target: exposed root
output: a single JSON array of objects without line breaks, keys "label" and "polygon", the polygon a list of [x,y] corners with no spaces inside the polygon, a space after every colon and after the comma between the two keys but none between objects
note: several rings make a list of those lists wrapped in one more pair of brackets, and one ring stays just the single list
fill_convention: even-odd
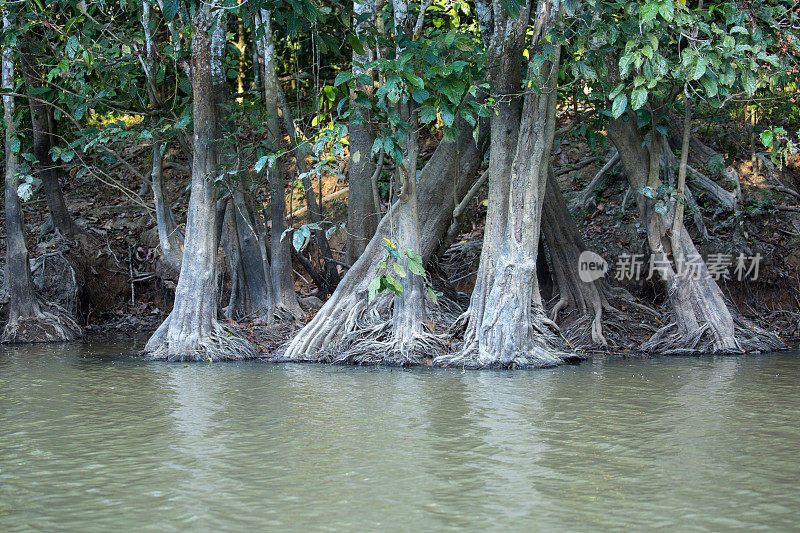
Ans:
[{"label": "exposed root", "polygon": [[[393,298],[390,294],[382,294],[369,306],[364,298],[356,302],[337,324],[335,334],[341,335],[341,340],[326,347],[315,354],[293,359],[294,361],[319,362],[338,364],[403,366],[425,365],[448,350],[447,336],[435,334],[432,330],[437,326],[446,326],[454,321],[464,309],[461,305],[446,296],[440,297],[437,306],[429,306],[427,313],[429,319],[426,324],[429,329],[402,343],[396,342],[393,338],[392,318]],[[283,360],[279,355],[275,360],[279,361]]]},{"label": "exposed root", "polygon": [[282,304],[278,304],[275,308],[274,317],[277,321],[282,322],[298,322],[304,317],[302,310],[298,306],[297,310],[290,309],[289,306]]},{"label": "exposed root", "polygon": [[569,299],[561,298],[550,310],[551,319],[558,322],[562,337],[572,349],[583,352],[610,351],[627,351],[639,347],[644,340],[652,336],[657,330],[653,323],[661,323],[660,314],[653,307],[640,303],[627,290],[602,282],[599,288],[599,301],[590,309],[581,310],[570,304]]},{"label": "exposed root", "polygon": [[62,309],[74,316],[78,307],[78,296],[80,285],[84,280],[80,279],[70,258],[74,256],[75,241],[71,243],[66,239],[56,232],[55,237],[39,244],[37,257],[32,261],[31,274],[38,293],[44,300],[55,303]]},{"label": "exposed root", "polygon": [[477,269],[479,262],[483,243],[482,239],[471,239],[454,243],[447,250],[438,260],[437,265],[441,270],[443,276],[449,284],[454,286],[473,277],[477,273]]},{"label": "exposed root", "polygon": [[202,336],[191,349],[178,352],[171,351],[168,339],[170,317],[167,317],[148,342],[144,352],[147,359],[174,362],[196,362],[235,361],[258,358],[258,354],[252,343],[243,337],[241,331],[234,325],[229,323],[223,324],[216,320],[212,320],[212,331]]},{"label": "exposed root", "polygon": [[39,310],[34,317],[22,317],[10,320],[6,325],[0,335],[0,343],[9,343],[13,344],[34,343],[65,342],[72,341],[82,337],[82,331],[79,325],[66,310],[56,304],[39,301]]},{"label": "exposed root", "polygon": [[569,208],[571,212],[586,211],[596,204],[596,200],[598,193],[607,187],[612,180],[609,176],[610,171],[619,165],[620,161],[620,155],[616,150],[612,150],[610,156],[602,168],[596,174],[587,186],[579,192],[570,203]]},{"label": "exposed root", "polygon": [[786,345],[776,334],[766,331],[740,316],[735,316],[734,321],[735,337],[739,350],[716,350],[709,325],[705,324],[690,333],[681,333],[675,321],[671,322],[658,330],[652,337],[642,344],[641,351],[654,354],[667,355],[696,355],[712,353],[717,354],[733,354],[766,352],[786,349]]},{"label": "exposed root", "polygon": [[343,364],[401,366],[415,366],[423,364],[446,351],[446,343],[438,336],[427,331],[401,343],[393,338],[391,320],[385,320],[367,325],[346,335],[340,344],[334,348],[328,356],[322,354],[330,363]]}]

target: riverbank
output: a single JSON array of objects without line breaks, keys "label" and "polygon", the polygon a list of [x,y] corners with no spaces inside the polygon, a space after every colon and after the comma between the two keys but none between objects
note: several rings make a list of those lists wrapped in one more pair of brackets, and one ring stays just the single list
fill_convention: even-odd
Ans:
[{"label": "riverbank", "polygon": [[[115,332],[152,332],[170,311],[178,274],[162,261],[149,190],[119,166],[112,181],[100,183],[89,173],[82,173],[73,165],[63,185],[68,209],[87,235],[71,242],[54,233],[41,200],[23,203],[29,230],[34,282],[45,297],[74,312],[87,335],[103,335]],[[769,176],[744,157],[731,157],[730,153],[744,153],[744,146],[720,146],[706,139],[716,149],[727,149],[729,168],[737,174],[746,200],[736,217],[702,196],[698,198],[698,211],[687,215],[693,222],[687,226],[704,257],[728,257],[728,268],[719,281],[724,294],[749,321],[786,339],[800,338],[800,204],[790,204],[774,187],[800,189],[800,172],[795,161]],[[578,136],[564,141],[553,157],[554,172],[586,245],[609,263],[608,277],[638,300],[662,311],[666,309],[666,293],[662,286],[649,278],[645,263],[638,277],[619,276],[616,268],[622,259],[644,254],[644,229],[619,168],[612,168],[601,181],[594,180],[609,154],[600,146],[591,147]],[[451,299],[463,306],[474,286],[484,230],[487,188],[483,186],[466,210],[466,219],[450,253],[444,253],[430,269]],[[269,355],[298,328],[311,319],[323,303],[304,265],[294,260],[294,284],[305,315],[295,322],[266,327],[240,320],[244,333],[259,346],[259,353]],[[166,154],[165,182],[179,226],[184,222],[188,165],[176,151]],[[345,184],[325,177],[315,185],[319,194],[334,199],[324,204],[324,216],[337,227],[346,220]],[[646,340],[652,330],[645,327],[626,330],[623,326],[614,338],[618,351],[629,352]],[[148,168],[148,145],[119,147],[123,156]],[[757,275],[737,276],[734,264],[739,255],[759,259]],[[343,260],[345,253],[345,232],[336,230],[330,239],[334,255]],[[222,260],[221,301],[226,303],[233,282]],[[553,281],[547,273],[540,287],[549,309],[553,309]],[[302,194],[287,199],[287,212],[303,213]],[[302,253],[317,269],[319,257],[311,241]],[[255,193],[261,206],[268,206],[271,198],[263,186]],[[6,319],[7,297],[0,288],[0,322]],[[632,320],[659,326],[652,318],[631,316]],[[424,141],[423,155],[428,154],[436,143]],[[340,261],[339,274],[345,273],[347,265]],[[5,234],[0,234],[0,247],[4,247]],[[290,217],[295,226],[305,221]],[[291,176],[295,169],[288,167],[286,176]],[[703,237],[699,221],[708,234]],[[720,186],[731,187],[718,179]]]}]

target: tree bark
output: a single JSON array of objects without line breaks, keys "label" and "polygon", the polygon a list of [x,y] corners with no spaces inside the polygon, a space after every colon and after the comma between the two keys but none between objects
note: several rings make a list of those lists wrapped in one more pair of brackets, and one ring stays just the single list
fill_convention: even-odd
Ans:
[{"label": "tree bark", "polygon": [[[278,310],[288,313],[295,321],[304,315],[297,300],[292,269],[290,241],[282,238],[286,227],[285,200],[285,190],[282,162],[279,157],[273,168],[268,169],[271,195],[270,213],[271,219],[271,273],[275,302]],[[271,12],[262,9],[257,17],[264,31],[264,37],[257,43],[264,62],[263,80],[265,101],[267,113],[266,124],[272,149],[278,151],[281,147],[281,142],[279,94],[279,81],[276,73],[274,41],[271,26]]]},{"label": "tree bark", "polygon": [[[32,123],[33,153],[37,161],[38,176],[41,180],[53,225],[61,234],[67,237],[73,237],[84,232],[74,221],[67,208],[59,180],[62,169],[60,164],[53,161],[50,151],[55,144],[54,122],[51,111],[46,104],[39,98],[28,98]],[[43,86],[41,74],[35,58],[24,41],[20,51],[20,61],[24,80],[29,94],[34,90]]]},{"label": "tree bark", "polygon": [[499,68],[491,74],[496,104],[495,111],[490,120],[491,133],[490,137],[488,210],[485,224],[483,246],[475,285],[466,314],[459,320],[467,322],[464,336],[465,346],[476,346],[478,333],[483,317],[490,284],[489,279],[493,272],[504,240],[507,221],[511,169],[517,144],[520,124],[520,108],[521,98],[517,95],[520,88],[525,34],[530,16],[531,1],[522,8],[517,18],[511,18],[503,10],[495,11],[497,18],[490,27],[497,29],[491,33],[488,48],[490,56],[499,61]]},{"label": "tree bark", "polygon": [[[346,335],[360,328],[367,313],[367,288],[375,273],[378,263],[385,255],[384,238],[392,238],[392,227],[397,227],[399,215],[399,203],[395,202],[381,220],[375,235],[370,241],[364,253],[347,272],[334,293],[317,314],[291,341],[281,359],[299,361],[334,360],[336,347]],[[477,144],[473,141],[472,133],[465,123],[461,123],[462,132],[456,142],[440,144],[422,171],[419,178],[419,226],[426,229],[421,234],[420,246],[422,259],[426,263],[434,254],[452,219],[452,214],[449,209],[441,209],[450,201],[453,190],[459,196],[463,196],[473,182],[482,158],[481,147],[485,141],[486,131],[482,128]],[[455,183],[450,183],[449,178],[455,174]]]},{"label": "tree bark", "polygon": [[173,310],[147,343],[145,350],[150,357],[175,361],[196,361],[255,357],[255,351],[249,342],[224,330],[217,318],[218,306],[217,265],[216,180],[219,170],[218,144],[220,140],[219,110],[214,78],[215,64],[220,64],[212,53],[221,51],[212,41],[211,29],[224,23],[224,11],[218,2],[202,3],[193,18],[192,57],[193,86],[194,150],[190,199],[187,217],[186,236],[180,275],[176,290]]},{"label": "tree bark", "polygon": [[229,304],[224,311],[225,316],[234,320],[246,319],[263,323],[270,323],[275,312],[275,306],[269,265],[263,255],[255,219],[255,214],[252,209],[252,200],[238,183],[227,206],[224,225],[226,237],[223,241],[232,276],[235,281],[232,288]]},{"label": "tree bark", "polygon": [[[23,215],[17,190],[19,164],[18,155],[19,149],[14,147],[15,142],[20,142],[14,120],[14,96],[3,95],[5,130],[5,187],[6,263],[5,279],[10,299],[8,321],[0,334],[0,342],[8,343],[48,342],[73,340],[81,335],[80,327],[68,313],[54,304],[41,302],[35,293],[30,270]],[[14,91],[13,49],[6,45],[2,50],[1,65],[3,90]],[[5,32],[11,29],[6,7],[3,11],[3,25]]]},{"label": "tree bark", "polygon": [[[501,227],[485,242],[478,278],[482,278],[479,296],[473,295],[464,346],[460,354],[438,358],[434,363],[446,366],[487,367],[538,367],[559,365],[564,359],[555,351],[555,339],[550,322],[544,315],[537,279],[537,265],[542,209],[555,130],[555,111],[557,100],[556,82],[559,66],[560,46],[554,42],[553,54],[537,68],[532,61],[529,66],[529,78],[510,170],[506,203],[490,204],[489,209],[505,210],[505,221],[499,213],[495,215]],[[531,52],[541,52],[543,40],[552,41],[552,34],[562,9],[559,1],[544,0],[538,4]],[[516,42],[509,39],[508,32],[500,31],[496,19],[494,37],[504,40],[504,48]],[[484,253],[495,256],[484,261]]]},{"label": "tree bark", "polygon": [[[183,243],[183,235],[176,224],[164,186],[163,144],[158,134],[157,128],[153,128],[152,135],[152,155],[151,184],[153,192],[158,234],[162,255],[167,266],[176,273],[180,273]],[[146,78],[148,94],[151,106],[160,109],[162,105],[162,100],[156,79],[155,72],[158,60],[156,46],[152,36],[151,23],[151,9],[150,0],[142,0],[142,23],[145,39],[145,57],[141,59]]]},{"label": "tree bark", "polygon": [[[553,270],[558,288],[559,298],[550,312],[551,319],[559,324],[562,335],[573,348],[594,349],[598,348],[631,349],[637,347],[632,339],[640,339],[650,335],[656,330],[648,325],[658,314],[654,309],[638,302],[624,289],[612,286],[607,277],[602,277],[593,281],[585,281],[580,274],[581,255],[588,250],[562,195],[558,184],[551,174],[547,184],[542,223],[543,232],[547,243]],[[641,312],[644,320],[635,320],[634,312]]]}]

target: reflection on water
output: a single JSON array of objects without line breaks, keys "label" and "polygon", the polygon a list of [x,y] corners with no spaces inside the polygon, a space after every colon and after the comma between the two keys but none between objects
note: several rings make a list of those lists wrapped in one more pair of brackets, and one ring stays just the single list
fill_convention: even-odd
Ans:
[{"label": "reflection on water", "polygon": [[236,364],[193,365],[145,363],[125,355],[136,347],[124,342],[0,348],[0,530],[213,530],[290,529],[299,530],[467,530],[652,529],[725,530],[729,528],[791,530],[800,522],[800,408],[800,359],[797,352],[760,357],[599,361],[581,366],[531,372],[473,372],[294,365]]}]

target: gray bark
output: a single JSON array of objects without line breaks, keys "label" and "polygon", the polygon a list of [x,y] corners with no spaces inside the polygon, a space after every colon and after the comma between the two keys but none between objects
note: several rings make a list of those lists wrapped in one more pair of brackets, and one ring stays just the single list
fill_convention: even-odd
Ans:
[{"label": "gray bark", "polygon": [[218,141],[220,137],[219,111],[213,73],[215,60],[212,51],[218,50],[212,43],[212,29],[223,23],[224,10],[215,2],[202,4],[193,18],[192,52],[194,139],[194,150],[190,199],[187,219],[185,244],[180,275],[176,290],[173,310],[147,343],[145,350],[151,358],[161,358],[173,361],[187,361],[248,358],[256,355],[251,343],[235,335],[229,335],[218,321],[217,254],[216,192],[215,179],[219,170]]},{"label": "gray bark", "polygon": [[[556,82],[561,47],[555,42],[555,55],[536,68],[532,62],[529,66],[529,75],[532,82],[544,80],[538,90],[529,90],[525,96],[516,142],[509,135],[514,123],[513,117],[496,118],[492,129],[493,141],[491,157],[497,157],[495,170],[491,168],[489,215],[476,288],[467,313],[468,320],[464,346],[460,354],[439,358],[434,362],[439,365],[478,367],[529,367],[552,366],[562,362],[561,356],[554,352],[554,336],[543,312],[537,279],[537,266],[542,209],[555,130]],[[530,7],[522,13],[520,20],[506,19],[504,28],[496,14],[503,12],[498,4],[495,14],[493,38],[500,57],[507,61],[501,68],[495,82],[513,83],[518,55],[509,53],[511,46],[520,46],[520,36],[524,35]],[[545,37],[549,39],[561,12],[560,1],[542,1],[538,5],[531,50],[536,50]],[[498,182],[508,175],[508,184]],[[497,194],[492,198],[492,186]]]},{"label": "gray bark", "polygon": [[[547,61],[538,69],[530,68],[531,76],[540,76],[544,81],[540,93],[529,92],[525,97],[516,149],[511,170],[507,220],[503,244],[498,255],[496,264],[490,275],[483,316],[477,331],[477,350],[468,346],[463,364],[481,366],[553,366],[563,361],[553,350],[553,338],[541,316],[541,298],[539,294],[536,273],[542,210],[555,130],[555,111],[557,100],[556,82],[559,65],[560,46],[555,42],[555,57]],[[534,34],[533,50],[554,29],[561,9],[559,1],[541,1],[538,6]]]},{"label": "gray bark", "polygon": [[[607,129],[609,137],[618,149],[642,219],[646,225],[652,261],[659,266],[658,275],[666,286],[674,323],[648,341],[642,348],[657,352],[690,351],[737,352],[743,349],[762,349],[779,346],[774,337],[754,331],[741,336],[742,331],[737,326],[738,313],[728,308],[721,290],[709,273],[705,263],[683,225],[673,240],[669,237],[675,210],[672,205],[664,215],[654,211],[655,203],[638,192],[645,184],[655,188],[660,184],[659,173],[660,140],[655,143],[657,148],[650,150],[636,124],[635,115],[611,121]],[[699,275],[690,275],[689,269],[682,272],[669,259],[670,255],[685,262],[699,265]]]},{"label": "gray bark", "polygon": [[607,346],[608,342],[603,334],[602,317],[604,307],[609,305],[603,292],[605,280],[601,279],[591,283],[581,282],[578,271],[580,254],[587,249],[562,196],[557,183],[551,178],[547,184],[542,227],[548,245],[559,292],[559,300],[555,305],[551,313],[552,320],[557,321],[559,312],[571,308],[576,309],[580,315],[591,317],[590,330],[592,343],[596,345]]},{"label": "gray bark", "polygon": [[[168,267],[176,273],[180,272],[183,244],[183,236],[176,223],[170,207],[170,203],[166,195],[164,184],[163,145],[155,128],[153,134],[151,180],[156,216],[158,235],[163,258]],[[142,23],[145,39],[145,57],[141,59],[146,76],[148,95],[152,106],[158,108],[162,107],[162,101],[155,75],[158,59],[151,29],[151,6],[149,0],[144,0],[142,4]]]},{"label": "gray bark", "polygon": [[257,321],[267,323],[271,322],[275,311],[275,305],[269,266],[263,254],[256,228],[255,214],[252,210],[252,201],[247,193],[238,186],[233,192],[231,200],[227,204],[224,226],[225,230],[224,246],[229,263],[232,277],[234,281],[229,304],[223,312],[227,317],[236,320]]},{"label": "gray bark", "polygon": [[[316,360],[318,352],[331,350],[348,333],[356,329],[367,309],[367,288],[374,275],[378,263],[385,255],[383,239],[392,237],[392,228],[398,225],[399,203],[395,202],[381,221],[375,234],[362,255],[347,272],[334,293],[317,314],[292,340],[285,351],[284,358],[288,360]],[[462,197],[470,187],[481,160],[481,147],[485,139],[485,131],[482,131],[477,144],[472,140],[472,133],[466,125],[462,124],[462,132],[457,142],[440,144],[422,171],[419,180],[419,226],[424,229],[421,235],[420,249],[423,261],[427,262],[435,252],[451,221],[452,213],[447,209],[442,209],[442,205],[447,205],[453,191]],[[455,168],[455,184],[449,181]]]},{"label": "gray bark", "polygon": [[[270,215],[271,219],[271,256],[270,267],[275,302],[279,310],[286,312],[295,319],[300,319],[304,314],[298,302],[294,286],[291,258],[290,241],[282,238],[286,227],[285,202],[285,191],[282,160],[277,160],[273,168],[267,170],[271,195]],[[279,114],[279,83],[275,68],[275,54],[273,36],[271,29],[271,12],[262,9],[256,18],[264,29],[264,37],[256,44],[263,58],[264,66],[263,77],[265,104],[267,111],[267,118],[265,122],[269,132],[269,138],[275,151],[281,147],[281,138]]]},{"label": "gray bark", "polygon": [[496,103],[495,112],[490,119],[491,135],[488,176],[489,183],[488,210],[485,225],[482,252],[475,285],[466,315],[465,346],[476,347],[478,330],[482,324],[489,286],[489,278],[494,270],[504,238],[507,220],[511,169],[518,139],[520,123],[520,97],[516,96],[521,86],[521,73],[525,40],[525,33],[530,15],[531,4],[529,1],[516,19],[498,16],[505,11],[497,11],[493,26],[498,30],[490,33],[489,56],[499,61],[499,67],[491,73]]}]

